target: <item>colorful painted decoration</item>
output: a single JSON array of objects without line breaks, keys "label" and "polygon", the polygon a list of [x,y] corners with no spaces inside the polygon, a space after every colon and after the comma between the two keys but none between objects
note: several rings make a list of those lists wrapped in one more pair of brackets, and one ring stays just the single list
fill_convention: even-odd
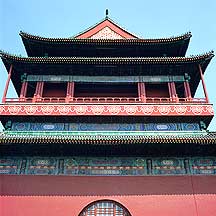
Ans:
[{"label": "colorful painted decoration", "polygon": [[[51,157],[53,158],[45,157],[30,157],[26,158],[16,157],[9,157],[7,158],[0,158],[0,174],[6,175],[9,174],[17,174],[40,175],[68,175],[79,176],[86,175],[105,176],[109,175],[114,176],[132,176],[155,175],[187,175],[185,174],[194,175],[216,175],[216,157],[207,157],[199,158],[195,157],[191,158],[156,158],[148,159],[148,165],[150,161],[151,167],[149,164],[147,167],[147,159],[140,157],[72,157],[64,158]],[[185,160],[189,162],[185,168]]]},{"label": "colorful painted decoration", "polygon": [[57,164],[58,159],[54,158],[30,158],[27,163],[27,167],[26,174],[39,175],[52,175],[57,174],[58,169]]},{"label": "colorful painted decoration", "polygon": [[190,160],[191,168],[193,170],[191,170],[193,174],[204,174],[202,175],[211,174],[216,174],[216,158],[212,157],[206,158],[201,157],[203,158],[194,158]]},{"label": "colorful painted decoration", "polygon": [[180,130],[187,131],[195,131],[200,130],[199,124],[197,123],[146,123],[148,124],[134,123],[129,124],[123,123],[99,123],[101,124],[93,123],[37,123],[17,122],[13,122],[12,125],[11,130],[14,131],[182,131]]},{"label": "colorful painted decoration", "polygon": [[104,158],[100,157],[102,158],[80,158],[66,159],[64,165],[64,174],[69,175],[145,175],[146,173],[146,163],[145,159],[137,158]]},{"label": "colorful painted decoration", "polygon": [[20,173],[21,163],[21,158],[0,158],[0,174],[18,174]]},{"label": "colorful painted decoration", "polygon": [[186,174],[186,168],[185,170],[183,159],[173,158],[166,158],[160,159],[162,158],[152,159],[153,170],[153,174],[158,175],[171,175]]}]

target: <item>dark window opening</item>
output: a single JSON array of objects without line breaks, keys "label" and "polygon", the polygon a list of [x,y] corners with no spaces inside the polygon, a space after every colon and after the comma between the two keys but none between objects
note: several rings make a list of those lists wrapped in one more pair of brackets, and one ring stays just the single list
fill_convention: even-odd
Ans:
[{"label": "dark window opening", "polygon": [[74,96],[77,97],[138,97],[138,92],[137,85],[135,84],[86,84],[78,83],[80,84],[75,84],[75,91]]},{"label": "dark window opening", "polygon": [[182,83],[176,83],[176,88],[177,96],[180,98],[185,98],[185,93],[184,84]]},{"label": "dark window opening", "polygon": [[67,83],[44,83],[44,85],[42,97],[66,97],[67,85]]},{"label": "dark window opening", "polygon": [[36,88],[36,84],[38,83],[34,82],[28,82],[27,87],[26,97],[29,98],[33,98],[35,93]]},{"label": "dark window opening", "polygon": [[168,85],[167,83],[153,84],[147,83],[145,87],[146,87],[146,96],[148,97],[157,98],[155,97],[160,98],[167,98],[171,97],[169,95]]}]

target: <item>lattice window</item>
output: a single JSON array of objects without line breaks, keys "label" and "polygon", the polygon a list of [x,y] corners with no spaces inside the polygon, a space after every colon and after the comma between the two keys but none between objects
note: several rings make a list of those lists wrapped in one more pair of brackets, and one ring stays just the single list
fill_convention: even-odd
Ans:
[{"label": "lattice window", "polygon": [[98,202],[92,203],[92,204],[88,206],[81,212],[79,216],[130,216],[129,212],[124,207],[117,203],[112,201],[100,201]]}]

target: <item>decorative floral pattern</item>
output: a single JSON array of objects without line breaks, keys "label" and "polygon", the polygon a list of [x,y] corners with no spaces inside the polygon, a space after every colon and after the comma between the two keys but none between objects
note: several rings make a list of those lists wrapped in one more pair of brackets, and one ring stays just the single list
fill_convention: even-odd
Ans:
[{"label": "decorative floral pattern", "polygon": [[41,110],[43,114],[47,115],[51,114],[54,110],[54,108],[56,107],[47,105],[45,106],[41,106]]},{"label": "decorative floral pattern", "polygon": [[63,106],[58,106],[57,109],[61,115],[65,115],[68,114],[70,110],[70,106],[66,106],[62,105]]},{"label": "decorative floral pattern", "polygon": [[103,110],[104,112],[105,107],[101,105],[102,106],[93,106],[92,105],[91,110],[95,115],[99,115],[102,114]]},{"label": "decorative floral pattern", "polygon": [[138,108],[137,106],[125,106],[124,108],[127,114],[132,115],[133,115],[137,112]]},{"label": "decorative floral pattern", "polygon": [[207,112],[212,114],[213,116],[214,112],[213,107],[211,106],[207,106],[206,109]]},{"label": "decorative floral pattern", "polygon": [[76,114],[81,115],[85,114],[87,112],[88,108],[87,106],[83,105],[77,105],[79,106],[74,106],[74,112],[75,110]]},{"label": "decorative floral pattern", "polygon": [[187,110],[187,106],[175,106],[175,111],[180,115],[184,115],[185,114]]},{"label": "decorative floral pattern", "polygon": [[0,114],[4,111],[4,107],[2,106],[0,106]]},{"label": "decorative floral pattern", "polygon": [[24,109],[24,111],[29,115],[30,115],[34,114],[37,110],[37,106],[27,105],[29,106],[25,106]]},{"label": "decorative floral pattern", "polygon": [[141,106],[140,108],[142,112],[146,115],[151,115],[152,114],[154,110],[154,106],[150,105],[148,106]]},{"label": "decorative floral pattern", "polygon": [[169,114],[171,110],[171,106],[165,105],[167,106],[162,105],[160,106],[158,106],[158,110],[160,113],[160,114],[164,115],[168,115]]},{"label": "decorative floral pattern", "polygon": [[203,106],[191,106],[191,111],[196,115],[200,115],[203,111]]},{"label": "decorative floral pattern", "polygon": [[122,36],[118,34],[114,31],[108,27],[107,26],[105,27],[101,30],[89,38],[94,39],[123,39],[123,37]]},{"label": "decorative floral pattern", "polygon": [[173,115],[171,116],[178,115],[212,115],[214,114],[213,110],[212,105],[153,105],[147,105],[149,104],[143,105],[112,105],[93,105],[95,104],[87,105],[80,105],[76,104],[72,105],[66,104],[68,105],[54,105],[56,104],[44,105],[39,104],[37,105],[29,105],[23,104],[21,105],[4,105],[0,106],[0,111],[1,115],[61,115],[140,115],[138,116],[147,115],[157,116],[160,115]]},{"label": "decorative floral pattern", "polygon": [[107,108],[110,114],[111,113],[113,115],[117,115],[121,110],[121,106],[116,105],[118,106],[115,105],[113,106],[108,106],[108,108]]},{"label": "decorative floral pattern", "polygon": [[18,114],[21,109],[21,106],[9,106],[8,109],[9,113],[13,115],[14,115]]}]

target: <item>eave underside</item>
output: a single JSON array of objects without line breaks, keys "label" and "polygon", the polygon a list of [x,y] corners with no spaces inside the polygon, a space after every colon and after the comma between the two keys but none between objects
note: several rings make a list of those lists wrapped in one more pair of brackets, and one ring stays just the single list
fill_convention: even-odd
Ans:
[{"label": "eave underside", "polygon": [[0,145],[0,155],[3,156],[134,156],[157,157],[188,156],[216,156],[216,144],[200,144],[195,141],[192,143],[158,143],[154,142],[142,143],[136,143],[118,144],[114,141],[108,145],[104,144],[107,143],[100,141],[100,144],[93,144],[81,142],[77,142],[76,144],[67,144],[55,142],[50,141],[50,143],[37,143],[37,141],[28,141],[28,143],[23,143],[22,139],[17,143],[13,143],[8,140],[8,142]]}]

